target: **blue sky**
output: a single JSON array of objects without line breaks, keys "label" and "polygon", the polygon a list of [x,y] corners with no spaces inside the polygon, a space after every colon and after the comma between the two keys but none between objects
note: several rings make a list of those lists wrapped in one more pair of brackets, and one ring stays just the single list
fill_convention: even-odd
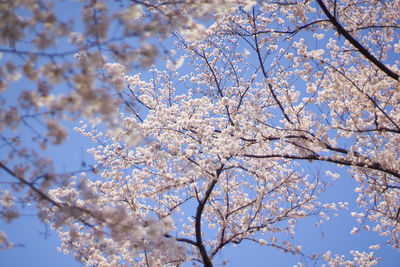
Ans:
[{"label": "blue sky", "polygon": [[[51,267],[55,266],[62,267],[75,267],[82,266],[71,256],[65,255],[55,249],[60,245],[57,233],[47,228],[49,236],[45,237],[46,227],[37,220],[35,216],[23,216],[23,217],[7,225],[0,221],[0,228],[6,231],[10,240],[17,244],[23,244],[23,247],[18,246],[11,250],[0,250],[0,266],[5,267],[21,267],[32,266]],[[328,222],[323,225],[322,230],[313,225],[317,218],[310,218],[305,222],[300,222],[297,226],[296,240],[300,242],[306,252],[321,251],[325,251],[329,249],[334,253],[347,253],[351,248],[355,250],[368,247],[368,245],[375,242],[383,244],[384,239],[378,237],[373,233],[362,233],[358,235],[349,235],[354,218],[342,212],[339,217],[333,218]],[[286,254],[274,248],[266,247],[262,247],[248,242],[242,244],[236,248],[228,248],[222,252],[222,256],[228,259],[228,266],[232,267],[249,266],[292,266],[299,261],[307,263],[301,256]],[[395,267],[400,259],[398,253],[394,250],[388,247],[382,246],[379,255],[383,258],[381,262],[378,266],[391,267]],[[347,198],[351,200],[349,186],[347,177],[344,174],[343,179],[327,194],[332,194],[341,199]],[[28,209],[23,214],[32,214],[35,212]],[[67,158],[79,158],[78,153]],[[309,266],[314,266],[313,262],[309,261]],[[185,266],[191,266],[191,264],[185,264]]]},{"label": "blue sky", "polygon": [[[23,246],[18,246],[11,250],[0,251],[0,267],[15,267],[36,266],[49,267],[53,266],[66,267],[82,266],[71,257],[63,254],[56,249],[60,244],[57,233],[40,223],[35,216],[36,209],[25,208],[22,212],[24,216],[8,225],[0,220],[0,229],[5,230],[10,240],[16,244],[23,244]],[[315,223],[319,221],[319,217],[311,217],[298,223],[294,244],[302,244],[304,251],[308,254],[325,252],[330,249],[332,253],[347,254],[349,250],[358,250],[367,249],[369,245],[379,243],[383,248],[377,252],[383,258],[378,266],[393,267],[400,259],[398,252],[385,245],[384,239],[371,232],[362,232],[357,235],[349,235],[350,229],[358,223],[346,212],[339,212],[340,216],[325,223],[320,227],[316,227]],[[292,266],[300,261],[314,267],[314,262],[307,260],[298,255],[293,256],[269,247],[262,247],[248,242],[244,242],[236,248],[228,248],[222,251],[221,257],[228,259],[228,266],[235,267],[246,266]],[[72,130],[74,126],[78,126],[78,121],[69,123],[70,137],[66,143],[59,147],[51,147],[46,153],[52,157],[58,171],[73,170],[78,170],[82,168],[82,161],[89,165],[92,163],[91,155],[84,152],[93,145],[87,138],[80,135]],[[321,201],[348,201],[350,205],[349,210],[356,209],[354,189],[355,182],[350,176],[345,167],[339,168],[331,164],[314,163],[316,168],[323,173],[325,169],[334,169],[341,174],[341,178],[322,196]],[[44,235],[47,228],[48,236]],[[192,264],[185,264],[186,267]]]},{"label": "blue sky", "polygon": [[[37,266],[47,267],[54,266],[66,267],[83,266],[75,260],[73,256],[65,255],[56,249],[61,243],[57,233],[42,223],[36,216],[37,210],[32,207],[27,207],[21,210],[22,216],[8,224],[0,220],[0,229],[6,232],[9,241],[17,245],[15,248],[8,250],[0,250],[0,267],[14,267]],[[55,147],[50,147],[46,154],[50,155],[55,163],[56,170],[60,172],[67,170],[69,171],[82,169],[82,161],[90,162],[91,156],[85,152],[89,144],[87,140],[72,130],[75,123],[70,123],[70,137],[67,142],[61,146]],[[0,173],[3,177],[4,172]]]},{"label": "blue sky", "polygon": [[[64,255],[57,250],[60,242],[56,233],[41,223],[35,216],[36,209],[27,208],[22,211],[23,216],[9,225],[0,220],[0,229],[6,232],[10,241],[24,246],[16,246],[13,250],[0,250],[0,267],[18,267],[33,266],[50,267],[54,266],[63,267],[82,266],[71,256]],[[339,212],[340,216],[332,219],[321,227],[316,227],[314,223],[320,220],[316,217],[311,217],[297,225],[297,233],[294,240],[303,246],[305,252],[324,252],[330,248],[333,254],[338,253],[348,255],[348,251],[352,249],[357,250],[367,249],[369,245],[379,243],[383,248],[377,252],[383,259],[378,266],[391,267],[397,266],[400,261],[399,253],[384,244],[384,239],[371,232],[367,233],[363,232],[357,235],[349,235],[350,229],[358,224],[347,212]],[[291,266],[299,261],[307,263],[301,256],[285,254],[273,248],[260,246],[249,243],[244,243],[235,248],[228,248],[222,252],[222,256],[228,259],[228,266],[234,267],[245,266]],[[51,156],[56,165],[56,170],[60,172],[82,169],[82,161],[91,164],[91,156],[84,151],[93,145],[88,139],[72,131],[73,126],[78,126],[77,122],[69,123],[70,139],[62,146],[49,149],[46,153]],[[346,201],[350,202],[349,210],[357,209],[355,202],[356,195],[353,191],[355,182],[351,179],[346,167],[338,170],[342,177],[332,186],[321,199],[333,201]],[[321,169],[337,168],[336,166],[324,164]],[[309,266],[313,266],[313,262],[309,261]],[[66,10],[59,9],[60,14]],[[160,69],[166,67],[162,65]],[[48,231],[48,236],[44,235]]]}]

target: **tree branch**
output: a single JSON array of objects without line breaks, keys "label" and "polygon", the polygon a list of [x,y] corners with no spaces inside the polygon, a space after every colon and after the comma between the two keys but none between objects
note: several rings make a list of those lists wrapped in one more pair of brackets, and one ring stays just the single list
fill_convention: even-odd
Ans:
[{"label": "tree branch", "polygon": [[362,45],[347,31],[329,11],[326,6],[323,2],[323,0],[317,0],[318,5],[320,6],[322,10],[336,29],[338,33],[342,35],[362,54],[372,63],[382,71],[388,75],[390,77],[398,81],[399,81],[400,75],[394,72],[387,67],[380,61],[375,57]]},{"label": "tree branch", "polygon": [[195,218],[195,222],[196,242],[196,246],[199,248],[202,259],[205,267],[212,267],[213,265],[211,261],[203,244],[201,234],[201,217],[206,203],[211,194],[211,193],[217,182],[217,178],[221,172],[223,167],[222,165],[217,171],[216,178],[213,179],[209,185],[206,192],[205,191],[205,195],[198,205]]},{"label": "tree branch", "polygon": [[[255,47],[255,51],[257,55],[264,78],[268,77],[267,71],[265,70],[264,63],[261,57],[260,50],[258,43],[256,20],[254,11],[254,7],[253,9],[253,16],[252,20],[254,29],[254,37]],[[283,106],[275,93],[270,82],[267,83],[267,84],[270,91],[275,101],[278,105],[280,110],[281,110],[282,114],[288,122],[292,124],[292,122],[289,117],[286,113]]]},{"label": "tree branch", "polygon": [[313,160],[324,161],[342,165],[349,166],[354,166],[374,170],[380,171],[394,176],[400,179],[400,173],[395,170],[384,168],[380,163],[376,162],[367,163],[366,161],[361,162],[357,162],[346,159],[342,157],[340,158],[336,158],[311,154],[313,155],[304,155],[284,154],[280,155],[280,154],[259,155],[245,154],[244,157],[255,158],[281,158],[288,159],[309,160]]},{"label": "tree branch", "polygon": [[[94,214],[90,211],[80,207],[74,206],[68,206],[62,203],[56,201],[52,199],[46,194],[34,186],[34,184],[19,176],[0,161],[0,168],[4,170],[9,174],[14,177],[23,184],[26,185],[39,196],[39,198],[44,200],[50,203],[60,209],[70,208],[71,209],[75,209],[85,213],[89,214],[95,218],[95,214]],[[91,228],[95,228],[93,227],[95,226],[85,220],[77,217],[76,219],[85,225]]]}]

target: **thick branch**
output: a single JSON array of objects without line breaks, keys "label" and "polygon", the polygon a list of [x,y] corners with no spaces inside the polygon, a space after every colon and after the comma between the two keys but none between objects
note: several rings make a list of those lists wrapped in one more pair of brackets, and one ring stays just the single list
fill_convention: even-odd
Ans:
[{"label": "thick branch", "polygon": [[396,73],[391,70],[387,67],[375,57],[362,45],[345,29],[343,27],[338,21],[335,16],[332,15],[329,11],[326,6],[323,2],[323,0],[317,0],[318,5],[320,6],[322,10],[336,29],[338,33],[344,36],[353,46],[371,62],[382,71],[392,78],[398,81],[399,81],[400,76]]},{"label": "thick branch", "polygon": [[1,168],[7,172],[9,174],[14,177],[18,180],[23,184],[26,185],[36,193],[40,198],[45,200],[51,203],[55,206],[59,208],[62,208],[62,205],[52,199],[47,195],[34,186],[32,183],[23,178],[19,176],[1,162],[0,163],[0,168]]},{"label": "thick branch", "polygon": [[371,163],[361,162],[357,162],[353,161],[343,158],[336,158],[324,156],[316,155],[315,154],[302,156],[303,155],[283,154],[281,155],[279,154],[259,155],[245,154],[244,157],[255,158],[282,158],[287,159],[310,160],[314,160],[330,162],[337,164],[348,166],[355,166],[368,169],[380,171],[394,176],[400,179],[400,173],[395,170],[385,168],[380,164],[376,162]]},{"label": "thick branch", "polygon": [[[195,219],[195,225],[196,239],[197,247],[199,248],[202,259],[205,267],[212,267],[213,265],[211,261],[203,244],[201,234],[201,218],[206,202],[207,202],[210,195],[217,182],[216,178],[211,181],[211,182],[208,187],[204,197],[203,198],[199,203],[198,207],[197,208]],[[221,173],[217,170],[217,174]]]},{"label": "thick branch", "polygon": [[166,234],[163,236],[167,238],[172,238],[176,240],[177,241],[187,243],[192,245],[197,246],[197,242],[194,241],[190,239],[185,238],[173,237],[172,235]]},{"label": "thick branch", "polygon": [[[22,177],[19,176],[5,165],[1,162],[0,163],[0,168],[4,170],[23,184],[26,185],[38,195],[40,199],[44,200],[50,203],[60,209],[64,209],[67,208],[79,210],[79,211],[84,212],[93,216],[95,216],[92,212],[83,208],[79,207],[71,206],[67,206],[54,200],[37,188],[35,187],[33,183],[28,181]],[[77,220],[81,222],[85,225],[89,227],[93,228],[94,226],[85,220],[81,218],[77,218]]]}]

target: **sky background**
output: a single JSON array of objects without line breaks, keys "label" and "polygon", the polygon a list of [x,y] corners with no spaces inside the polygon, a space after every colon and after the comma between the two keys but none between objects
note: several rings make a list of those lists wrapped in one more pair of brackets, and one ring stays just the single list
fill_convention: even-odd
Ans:
[{"label": "sky background", "polygon": [[[18,267],[33,266],[50,267],[54,266],[65,267],[83,266],[74,260],[73,256],[65,255],[56,249],[60,244],[58,234],[41,223],[35,216],[36,210],[31,207],[26,207],[22,212],[23,216],[9,224],[0,221],[0,229],[5,231],[10,241],[18,246],[10,250],[0,250],[0,267]],[[339,217],[331,216],[331,220],[318,227],[314,225],[321,219],[316,216],[305,219],[297,224],[294,244],[302,244],[304,252],[308,255],[315,253],[321,254],[330,249],[334,255],[335,253],[347,255],[350,250],[367,250],[371,244],[382,244],[378,254],[383,259],[377,266],[392,267],[398,266],[400,259],[398,252],[385,245],[384,239],[372,232],[361,231],[361,233],[356,235],[349,234],[353,226],[357,226],[355,219],[349,215],[349,211],[338,211]],[[228,266],[232,267],[249,266],[292,266],[300,261],[308,266],[314,266],[314,262],[297,255],[286,254],[274,248],[256,245],[250,242],[244,242],[236,248],[225,248],[219,257],[228,259]],[[66,143],[56,147],[50,147],[45,153],[52,158],[55,164],[56,170],[60,172],[78,170],[89,166],[94,163],[91,155],[85,151],[93,145],[91,141],[72,130],[75,126],[79,126],[78,121],[69,123],[70,135]],[[317,170],[323,173],[328,169],[340,173],[341,177],[336,183],[323,194],[319,200],[333,202],[346,201],[350,203],[349,210],[356,209],[354,188],[356,184],[347,171],[347,167],[339,168],[332,164],[323,164],[315,162],[310,173]],[[195,209],[192,214],[187,214],[190,216],[195,214]],[[191,266],[190,263],[183,266]],[[320,262],[315,266],[320,266]]]},{"label": "sky background", "polygon": [[[60,243],[57,233],[39,222],[35,216],[33,210],[26,209],[25,216],[8,224],[0,223],[0,228],[7,233],[9,240],[17,244],[23,244],[12,249],[0,251],[0,267],[21,267],[32,266],[51,267],[55,266],[62,267],[77,267],[82,265],[74,260],[73,256],[66,255],[56,250]],[[371,244],[381,243],[382,247],[378,255],[384,259],[376,266],[397,267],[400,259],[396,251],[384,245],[384,239],[380,238],[374,233],[361,232],[357,235],[348,235],[355,220],[345,212],[340,212],[340,216],[332,219],[321,227],[315,227],[313,224],[320,219],[311,217],[297,224],[295,240],[301,243],[305,252],[323,252],[330,249],[333,253],[346,253],[352,249],[356,250],[365,249]],[[224,249],[220,257],[228,259],[228,266],[234,267],[247,266],[292,266],[300,261],[308,266],[314,266],[314,262],[297,255],[286,254],[274,248],[256,245],[249,242],[244,242],[236,248]],[[345,174],[341,180],[332,188],[327,193],[344,200],[348,198],[351,202],[351,187],[346,181],[350,181]],[[75,159],[80,157],[77,153]],[[185,264],[186,267],[192,264]]]},{"label": "sky background", "polygon": [[[57,233],[39,222],[35,215],[37,210],[27,207],[22,211],[23,216],[9,224],[0,221],[0,230],[5,231],[9,240],[18,246],[10,250],[0,250],[0,267],[51,267],[55,266],[62,267],[83,266],[74,260],[73,256],[65,255],[57,250],[60,243]],[[367,250],[368,246],[374,244],[382,244],[378,254],[383,259],[377,266],[390,267],[399,266],[400,257],[398,252],[385,245],[384,240],[375,233],[362,231],[357,235],[348,235],[353,226],[357,226],[355,219],[349,215],[349,212],[338,212],[340,216],[324,223],[322,227],[316,227],[315,223],[319,221],[319,217],[311,217],[298,223],[296,228],[295,243],[303,246],[304,252],[308,254],[325,252],[330,249],[333,254],[344,254],[348,256],[348,250]],[[305,259],[298,255],[285,254],[277,249],[245,242],[236,248],[230,248],[223,250],[221,256],[229,260],[227,266],[233,267],[248,266],[291,266],[300,261],[308,266],[314,266],[314,262]],[[85,167],[81,163],[92,164],[91,156],[85,151],[92,146],[91,141],[72,131],[73,127],[78,126],[78,121],[69,123],[70,137],[64,145],[56,147],[51,147],[45,153],[51,157],[55,163],[57,171],[61,172],[81,169]],[[324,164],[317,167],[318,163],[314,163],[316,168],[321,168],[321,170],[332,169],[341,174],[341,178],[322,196],[321,201],[329,199],[330,202],[346,201],[350,203],[349,210],[357,209],[355,202],[356,195],[353,190],[355,184],[348,173],[346,168],[339,168],[334,165]],[[58,8],[59,15],[76,13],[77,4],[63,8]],[[15,85],[15,91],[6,92],[11,95],[17,94],[19,89],[24,85],[20,83]],[[160,68],[165,68],[165,63],[161,63]],[[184,264],[189,267],[192,264]],[[5,175],[3,171],[0,175]]]}]

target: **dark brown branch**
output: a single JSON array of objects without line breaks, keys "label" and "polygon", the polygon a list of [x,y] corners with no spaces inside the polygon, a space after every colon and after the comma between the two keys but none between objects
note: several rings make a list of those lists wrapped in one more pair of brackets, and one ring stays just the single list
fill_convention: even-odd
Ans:
[{"label": "dark brown branch", "polygon": [[[205,267],[212,267],[213,265],[202,242],[201,229],[201,219],[202,213],[210,195],[217,182],[217,178],[214,178],[209,185],[202,200],[200,201],[196,211],[195,222],[196,242],[196,246],[198,247]],[[222,170],[222,166],[221,168],[217,170],[217,174],[216,177],[218,177]]]},{"label": "dark brown branch", "polygon": [[7,172],[9,174],[14,177],[23,184],[26,185],[34,191],[40,198],[45,200],[49,202],[55,206],[59,208],[63,208],[61,204],[56,202],[44,193],[37,188],[31,183],[25,179],[19,176],[1,162],[0,163],[0,168],[1,168]]},{"label": "dark brown branch", "polygon": [[[39,198],[48,202],[60,209],[67,209],[65,208],[73,209],[89,214],[93,216],[94,216],[94,214],[88,210],[85,209],[80,207],[72,206],[67,206],[52,199],[50,197],[34,186],[34,184],[19,176],[5,165],[1,162],[0,163],[0,168],[4,170],[23,184],[26,185],[39,196]],[[81,218],[77,218],[78,221],[91,228],[94,228],[94,225],[91,224],[85,220]]]},{"label": "dark brown branch", "polygon": [[[256,21],[255,17],[254,8],[253,9],[253,25],[255,33],[254,35],[255,49],[262,72],[264,78],[267,78],[268,76],[264,66],[264,63],[261,57],[260,50],[258,43],[257,30]],[[290,119],[287,114],[286,114],[282,104],[281,103],[277,97],[272,87],[271,83],[268,82],[267,84],[273,97],[275,101],[278,105],[282,113],[286,120],[290,123],[292,123]]]},{"label": "dark brown branch", "polygon": [[399,81],[400,75],[394,72],[387,67],[380,61],[375,57],[362,45],[347,31],[329,11],[326,6],[323,2],[323,0],[317,0],[318,5],[320,6],[322,10],[336,29],[338,33],[345,37],[354,47],[372,63],[382,71],[385,73],[390,77],[396,80],[397,81]]},{"label": "dark brown branch", "polygon": [[276,158],[304,160],[311,160],[324,161],[342,165],[349,166],[354,166],[383,172],[394,176],[400,179],[400,173],[395,170],[384,168],[380,163],[374,162],[370,163],[362,162],[357,162],[353,161],[343,158],[336,158],[325,156],[316,155],[314,154],[301,156],[303,155],[284,154],[280,155],[280,154],[256,155],[249,154],[245,154],[244,157],[255,158]]},{"label": "dark brown branch", "polygon": [[[248,37],[257,35],[262,34],[269,34],[274,33],[283,34],[287,34],[293,36],[295,35],[302,30],[314,25],[315,24],[326,22],[330,21],[326,19],[320,19],[322,20],[311,21],[313,22],[299,26],[295,26],[297,27],[293,30],[263,30],[252,32],[244,33],[240,33],[227,30],[222,32],[225,32],[232,35],[236,34],[242,37]],[[237,24],[236,25],[242,29],[244,28]]]},{"label": "dark brown branch", "polygon": [[190,239],[184,238],[174,237],[171,235],[167,234],[163,236],[167,238],[172,238],[176,240],[177,241],[187,243],[197,247],[197,242],[194,241]]},{"label": "dark brown branch", "polygon": [[398,129],[399,132],[400,130],[400,128],[392,118],[386,113],[384,109],[379,106],[375,99],[361,89],[353,80],[348,77],[347,77],[345,73],[327,62],[324,62],[340,74],[356,88],[359,92],[365,96],[373,103],[376,108],[378,108],[381,113]]}]

